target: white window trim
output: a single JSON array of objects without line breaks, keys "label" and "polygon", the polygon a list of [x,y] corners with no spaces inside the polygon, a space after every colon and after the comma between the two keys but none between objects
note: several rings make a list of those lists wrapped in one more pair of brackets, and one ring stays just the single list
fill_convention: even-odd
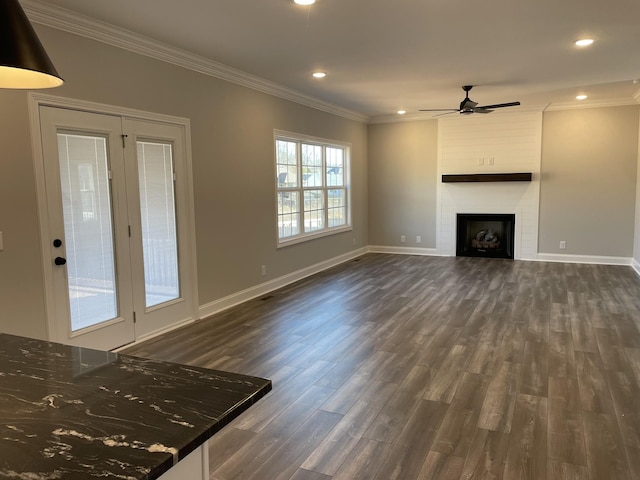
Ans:
[{"label": "white window trim", "polygon": [[[274,173],[273,178],[277,179],[277,140],[288,140],[294,142],[306,142],[323,146],[324,147],[340,147],[345,149],[344,179],[345,179],[344,187],[346,190],[346,224],[336,227],[326,227],[322,230],[306,233],[302,231],[297,235],[280,239],[278,224],[278,187],[277,180],[274,182],[275,196],[275,231],[277,248],[281,248],[336,234],[353,230],[352,224],[351,175],[351,143],[285,131],[279,130],[274,130],[273,152],[274,156]],[[297,189],[301,195],[301,202],[303,202],[303,188],[301,184]],[[323,184],[322,189],[325,190],[329,187]],[[324,208],[326,215],[327,207],[326,202]],[[301,218],[301,222],[305,221]]]}]

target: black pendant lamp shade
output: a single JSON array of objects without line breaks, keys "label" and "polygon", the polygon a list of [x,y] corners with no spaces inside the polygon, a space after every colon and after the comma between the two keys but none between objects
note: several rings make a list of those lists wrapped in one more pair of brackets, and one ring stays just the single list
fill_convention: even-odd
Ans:
[{"label": "black pendant lamp shade", "polygon": [[56,87],[62,85],[63,81],[58,74],[37,36],[25,13],[17,0],[0,0],[0,88],[21,89],[32,89]]}]

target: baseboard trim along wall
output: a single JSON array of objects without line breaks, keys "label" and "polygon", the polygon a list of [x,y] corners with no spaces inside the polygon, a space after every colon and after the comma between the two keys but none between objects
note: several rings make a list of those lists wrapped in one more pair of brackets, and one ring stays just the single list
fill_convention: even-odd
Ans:
[{"label": "baseboard trim along wall", "polygon": [[632,267],[636,273],[637,274],[640,276],[640,264],[637,260],[633,259],[632,263]]},{"label": "baseboard trim along wall", "polygon": [[537,258],[538,261],[552,262],[569,263],[593,264],[610,265],[632,266],[632,258],[624,257],[602,256],[576,255],[562,254],[538,253]]},{"label": "baseboard trim along wall", "polygon": [[408,255],[431,256],[446,256],[444,255],[438,254],[436,248],[405,247],[384,246],[375,245],[373,246],[369,246],[367,250],[370,253],[380,253],[395,254]]},{"label": "baseboard trim along wall", "polygon": [[295,282],[310,276],[351,260],[368,253],[368,248],[361,248],[291,273],[233,294],[227,296],[204,305],[200,306],[199,310],[200,318],[205,318],[247,301],[261,296]]}]

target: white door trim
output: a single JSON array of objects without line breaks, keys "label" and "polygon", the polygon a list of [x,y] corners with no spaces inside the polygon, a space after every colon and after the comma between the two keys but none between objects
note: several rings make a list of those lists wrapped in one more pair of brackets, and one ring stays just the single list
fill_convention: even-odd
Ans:
[{"label": "white door trim", "polygon": [[48,340],[59,341],[66,332],[60,332],[53,318],[55,303],[53,284],[53,265],[45,260],[50,257],[50,244],[51,234],[48,223],[43,149],[40,133],[41,129],[39,111],[40,106],[48,106],[101,114],[114,115],[139,120],[172,124],[183,128],[185,135],[186,198],[184,206],[186,214],[186,227],[188,239],[184,245],[189,278],[193,291],[190,308],[191,314],[189,319],[176,319],[176,324],[184,324],[198,319],[199,307],[197,281],[197,269],[195,227],[195,216],[190,125],[190,119],[127,108],[49,95],[36,92],[28,92],[28,108],[31,134],[32,154],[36,187],[39,230],[40,236],[45,313]]}]

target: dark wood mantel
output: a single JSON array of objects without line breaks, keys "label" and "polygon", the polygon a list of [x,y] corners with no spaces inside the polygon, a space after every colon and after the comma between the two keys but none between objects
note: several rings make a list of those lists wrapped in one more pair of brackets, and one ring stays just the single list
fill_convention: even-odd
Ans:
[{"label": "dark wood mantel", "polygon": [[532,179],[532,175],[531,171],[526,173],[498,173],[476,174],[448,174],[442,175],[442,182],[445,183],[479,182],[530,182]]}]

